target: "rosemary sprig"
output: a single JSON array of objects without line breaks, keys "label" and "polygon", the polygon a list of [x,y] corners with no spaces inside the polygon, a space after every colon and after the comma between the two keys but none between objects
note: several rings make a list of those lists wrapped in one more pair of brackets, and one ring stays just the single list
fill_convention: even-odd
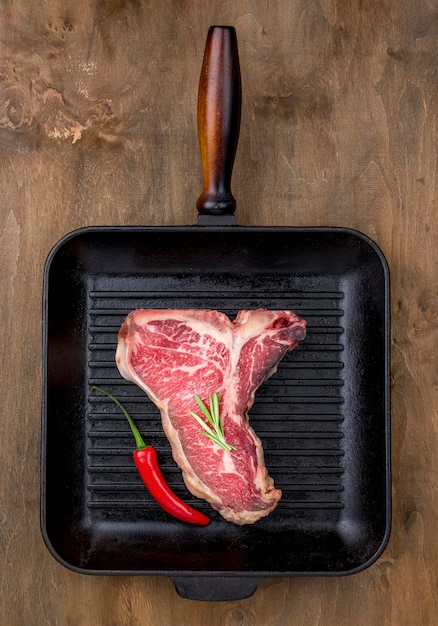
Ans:
[{"label": "rosemary sprig", "polygon": [[223,424],[220,415],[219,407],[220,401],[220,397],[219,393],[215,392],[209,395],[209,410],[206,406],[197,393],[193,396],[205,417],[207,422],[194,411],[190,411],[190,415],[194,418],[203,429],[202,434],[210,439],[225,450],[229,451],[237,449],[230,444],[226,442],[224,434]]}]

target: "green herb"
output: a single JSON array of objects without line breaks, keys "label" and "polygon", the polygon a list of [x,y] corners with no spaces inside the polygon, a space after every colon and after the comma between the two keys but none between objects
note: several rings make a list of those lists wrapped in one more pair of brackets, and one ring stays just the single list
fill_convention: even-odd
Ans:
[{"label": "green herb", "polygon": [[225,441],[223,426],[219,411],[220,397],[219,393],[215,392],[209,395],[209,410],[201,399],[197,393],[193,396],[205,417],[207,422],[194,411],[190,411],[190,415],[195,419],[203,429],[202,434],[210,439],[227,451],[235,450],[236,448]]}]

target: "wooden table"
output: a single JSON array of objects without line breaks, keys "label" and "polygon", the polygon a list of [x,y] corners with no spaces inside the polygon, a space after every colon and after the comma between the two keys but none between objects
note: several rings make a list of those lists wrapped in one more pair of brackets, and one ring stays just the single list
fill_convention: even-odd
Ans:
[{"label": "wooden table", "polygon": [[[430,0],[371,2],[320,0],[285,2],[119,2],[115,0],[63,2],[22,0],[0,6],[0,171],[1,183],[0,242],[1,292],[0,305],[2,418],[0,422],[0,622],[11,626],[68,624],[81,626],[199,624],[235,626],[302,625],[423,626],[437,624],[438,546],[438,258],[437,215],[438,163],[438,6]],[[179,599],[169,578],[84,576],[60,566],[46,550],[40,533],[39,506],[42,359],[41,324],[43,266],[50,249],[64,233],[89,224],[135,224],[168,225],[194,222],[194,204],[201,186],[196,127],[197,84],[207,28],[214,23],[234,24],[239,38],[244,98],[241,137],[233,179],[240,223],[258,225],[340,225],[358,229],[377,241],[389,261],[392,283],[392,409],[393,523],[389,546],[378,562],[360,574],[343,578],[265,579],[252,598],[226,603],[202,603]]]}]

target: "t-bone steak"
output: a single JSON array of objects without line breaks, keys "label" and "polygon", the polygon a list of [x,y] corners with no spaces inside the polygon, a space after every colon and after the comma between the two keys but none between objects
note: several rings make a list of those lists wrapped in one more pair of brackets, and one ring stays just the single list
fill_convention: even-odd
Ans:
[{"label": "t-bone steak", "polygon": [[[240,311],[233,322],[223,313],[212,310],[150,310],[134,310],[128,315],[119,332],[116,362],[121,375],[126,379],[135,383],[144,391],[160,410],[164,431],[171,445],[174,459],[182,471],[185,483],[191,493],[209,502],[225,519],[239,525],[250,524],[269,514],[277,505],[282,495],[266,469],[261,441],[249,425],[248,412],[253,403],[256,390],[266,378],[273,374],[283,356],[305,338],[306,322],[293,312],[260,309]],[[227,451],[205,436],[190,411],[202,415],[193,395],[198,394],[208,407],[208,396],[214,392],[220,393],[220,410],[226,442],[234,446],[235,450]]]}]

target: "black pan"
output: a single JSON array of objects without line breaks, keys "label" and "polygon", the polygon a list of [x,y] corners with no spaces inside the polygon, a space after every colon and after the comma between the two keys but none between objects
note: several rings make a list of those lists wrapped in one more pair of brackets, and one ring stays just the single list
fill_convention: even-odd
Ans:
[{"label": "black pan", "polygon": [[[200,84],[199,129],[205,188],[197,204],[200,216],[196,227],[88,227],[67,235],[52,250],[45,266],[43,335],[44,371],[42,443],[42,532],[48,548],[62,564],[80,573],[171,576],[181,597],[222,601],[250,596],[261,578],[274,576],[351,574],[363,570],[378,558],[387,543],[390,527],[389,348],[389,273],[385,258],[374,242],[356,231],[340,228],[271,228],[235,226],[230,181],[239,128],[240,78],[234,28],[214,27],[209,32]],[[239,309],[295,309],[308,323],[307,339],[283,360],[276,374],[261,386],[250,414],[252,425],[264,443],[266,465],[284,495],[275,512],[253,525],[239,527],[225,521],[206,504],[188,494],[161,428],[158,411],[137,387],[120,378],[114,362],[118,330],[125,316],[134,308],[208,308],[221,310],[232,318]],[[136,420],[145,438],[157,448],[164,476],[179,495],[212,517],[208,528],[193,527],[171,518],[150,499],[132,463],[133,440],[124,416],[106,397],[89,391],[92,384],[100,385],[117,395]]]}]

